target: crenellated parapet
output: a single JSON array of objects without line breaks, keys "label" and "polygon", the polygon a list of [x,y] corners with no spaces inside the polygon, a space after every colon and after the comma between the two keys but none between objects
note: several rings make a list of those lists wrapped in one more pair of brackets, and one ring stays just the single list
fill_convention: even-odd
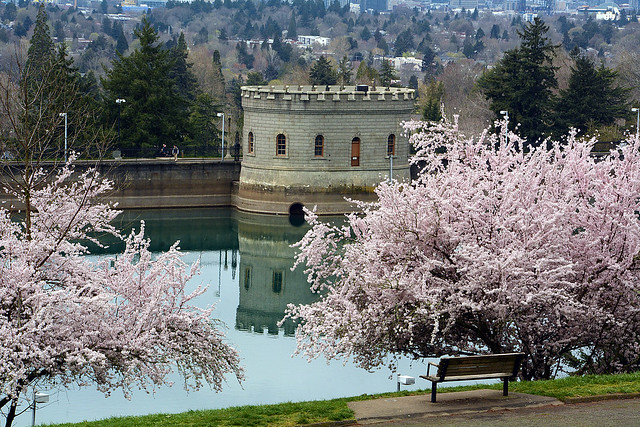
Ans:
[{"label": "crenellated parapet", "polygon": [[[322,113],[329,109],[358,109],[371,111],[372,113],[389,108],[402,109],[401,104],[406,104],[406,108],[412,109],[415,98],[415,93],[414,89],[390,87],[370,87],[366,85],[351,86],[329,85],[273,85],[269,86],[242,86],[242,101],[244,110],[259,109],[280,109],[284,111],[301,111]],[[397,104],[392,107],[384,107],[379,103],[386,102]]]}]

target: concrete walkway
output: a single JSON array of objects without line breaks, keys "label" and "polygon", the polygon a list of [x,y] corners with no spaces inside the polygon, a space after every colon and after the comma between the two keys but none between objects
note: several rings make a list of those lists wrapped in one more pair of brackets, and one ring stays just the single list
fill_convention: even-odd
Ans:
[{"label": "concrete walkway", "polygon": [[552,398],[511,392],[508,397],[503,397],[501,391],[493,390],[476,390],[474,391],[438,394],[438,403],[431,404],[429,394],[355,402],[349,402],[349,407],[354,411],[357,425],[386,425],[395,427],[414,426],[517,426],[543,426],[547,427],[560,426],[584,427],[599,426],[640,426],[640,399],[630,395],[600,396],[585,402],[566,404]]},{"label": "concrete walkway", "polygon": [[438,394],[436,403],[430,403],[430,394],[360,401],[348,403],[349,408],[354,411],[358,424],[371,424],[386,420],[430,417],[450,415],[470,414],[491,411],[554,405],[563,405],[559,400],[553,398],[511,392],[508,397],[502,396],[502,390],[474,390],[470,391]]}]

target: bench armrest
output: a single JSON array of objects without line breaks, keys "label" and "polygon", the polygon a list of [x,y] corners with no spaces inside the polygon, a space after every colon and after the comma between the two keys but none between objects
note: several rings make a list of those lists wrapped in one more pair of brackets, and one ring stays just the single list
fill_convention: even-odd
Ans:
[{"label": "bench armrest", "polygon": [[[427,372],[426,375],[429,376],[429,370],[430,366],[434,366],[435,368],[439,368],[439,365],[431,362],[428,362],[427,368]],[[437,375],[437,371],[436,369],[436,373]]]}]

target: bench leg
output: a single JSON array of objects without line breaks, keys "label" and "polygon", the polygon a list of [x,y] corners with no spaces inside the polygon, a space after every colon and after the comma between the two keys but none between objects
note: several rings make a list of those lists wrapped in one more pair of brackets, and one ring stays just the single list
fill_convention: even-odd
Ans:
[{"label": "bench leg", "polygon": [[436,382],[432,382],[431,393],[431,401],[432,403],[436,403],[436,396],[437,388],[437,384]]},{"label": "bench leg", "polygon": [[509,380],[508,378],[504,378],[503,381],[503,396],[508,396],[508,386]]}]

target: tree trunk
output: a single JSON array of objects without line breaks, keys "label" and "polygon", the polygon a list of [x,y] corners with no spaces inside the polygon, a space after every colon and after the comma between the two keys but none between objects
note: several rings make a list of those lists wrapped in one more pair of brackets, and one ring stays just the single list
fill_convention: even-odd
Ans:
[{"label": "tree trunk", "polygon": [[18,399],[16,398],[11,400],[11,403],[9,411],[7,415],[5,426],[5,427],[9,427],[11,426],[14,419],[15,419],[17,406]]}]

